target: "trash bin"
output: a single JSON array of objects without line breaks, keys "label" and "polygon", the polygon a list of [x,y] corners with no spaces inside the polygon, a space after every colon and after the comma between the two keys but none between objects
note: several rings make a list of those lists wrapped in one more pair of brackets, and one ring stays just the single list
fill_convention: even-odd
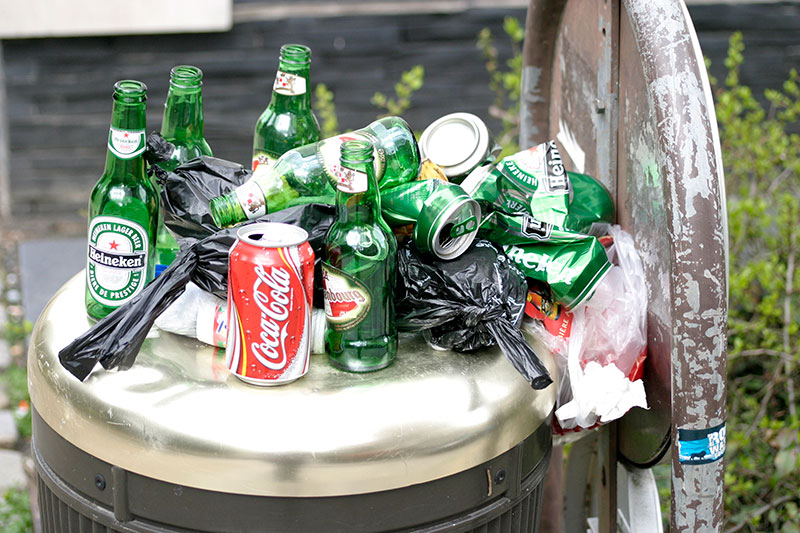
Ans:
[{"label": "trash bin", "polygon": [[[222,366],[223,352],[187,338],[152,330],[132,368],[126,371],[97,371],[81,384],[58,363],[57,352],[90,325],[83,308],[84,274],[71,279],[53,298],[37,321],[30,344],[29,381],[33,411],[33,455],[36,466],[43,532],[302,531],[483,531],[534,532],[539,527],[543,479],[551,451],[550,417],[555,403],[555,386],[535,392],[496,348],[469,355],[431,350],[419,336],[402,337],[397,362],[386,370],[368,374],[343,373],[330,367],[323,356],[313,356],[307,376],[287,386],[262,388],[242,383]],[[556,373],[554,361],[543,347],[537,347],[551,373]]]}]

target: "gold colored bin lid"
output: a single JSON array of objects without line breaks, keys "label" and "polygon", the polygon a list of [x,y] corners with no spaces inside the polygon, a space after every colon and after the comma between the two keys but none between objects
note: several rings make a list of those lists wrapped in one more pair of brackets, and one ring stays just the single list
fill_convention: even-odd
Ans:
[{"label": "gold colored bin lid", "polygon": [[[555,403],[556,385],[535,392],[496,348],[469,355],[432,350],[418,335],[401,336],[397,361],[389,369],[367,374],[351,374],[332,369],[323,355],[312,356],[309,374],[292,384],[267,388],[245,384],[222,367],[223,354],[202,343],[153,328],[131,370],[106,371],[99,367],[82,383],[60,366],[58,351],[91,326],[84,312],[84,273],[67,282],[43,311],[32,334],[29,357],[29,385],[32,403],[46,423],[71,444],[107,462],[139,474],[167,482],[209,490],[252,495],[302,497],[346,495],[387,490],[435,480],[477,466],[511,449],[544,424]],[[543,346],[534,345],[553,376],[556,362]]]}]

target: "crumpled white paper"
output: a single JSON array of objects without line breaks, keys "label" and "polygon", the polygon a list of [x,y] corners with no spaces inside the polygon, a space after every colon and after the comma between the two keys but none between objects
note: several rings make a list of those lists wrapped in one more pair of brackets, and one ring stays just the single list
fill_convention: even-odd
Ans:
[{"label": "crumpled white paper", "polygon": [[587,364],[580,379],[580,386],[575,388],[573,399],[556,410],[555,414],[562,425],[573,419],[578,426],[585,427],[590,427],[597,422],[605,423],[619,418],[633,407],[648,408],[642,379],[631,382],[614,364],[603,366],[594,361]]}]

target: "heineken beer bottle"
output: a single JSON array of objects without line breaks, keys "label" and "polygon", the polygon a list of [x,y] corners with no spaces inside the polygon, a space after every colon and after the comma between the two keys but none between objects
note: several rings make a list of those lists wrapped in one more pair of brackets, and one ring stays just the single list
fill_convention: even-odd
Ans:
[{"label": "heineken beer bottle", "polygon": [[[183,65],[172,68],[170,75],[170,85],[162,121],[161,136],[174,145],[175,149],[169,160],[157,164],[162,168],[171,172],[179,165],[202,155],[212,156],[212,152],[203,134],[204,125],[201,90],[203,72],[195,66]],[[177,241],[160,219],[156,245],[156,275],[174,260],[179,250]]]},{"label": "heineken beer bottle", "polygon": [[367,141],[354,140],[342,143],[336,195],[337,219],[327,232],[322,272],[325,307],[328,324],[326,335],[326,345],[331,363],[336,367],[347,371],[364,372],[381,369],[391,364],[396,356],[398,339],[394,318],[394,300],[395,266],[397,245],[393,234],[381,216],[380,197],[374,173],[372,145]]},{"label": "heineken beer bottle", "polygon": [[320,131],[318,123],[311,109],[309,70],[311,51],[307,46],[296,44],[286,44],[281,47],[278,70],[275,79],[270,103],[257,121],[254,134],[252,166],[254,170],[260,165],[270,166],[284,153],[299,146],[314,143],[320,140]]},{"label": "heineken beer bottle", "polygon": [[385,117],[360,130],[347,133],[288,151],[278,159],[273,167],[267,168],[258,165],[250,180],[230,193],[213,199],[210,204],[210,211],[216,225],[222,228],[297,204],[313,202],[333,202],[340,159],[340,148],[346,140],[363,140],[372,144],[374,173],[381,190],[415,179],[419,173],[420,163],[419,149],[413,134],[407,123],[401,117]]},{"label": "heineken beer bottle", "polygon": [[109,135],[105,170],[91,193],[88,222],[88,256],[87,261],[85,303],[88,314],[95,318],[103,317],[135,296],[154,277],[154,240],[156,235],[159,212],[159,198],[154,183],[146,176],[143,155],[146,147],[145,128],[145,104],[147,88],[143,82],[123,79],[114,85],[112,120]]}]

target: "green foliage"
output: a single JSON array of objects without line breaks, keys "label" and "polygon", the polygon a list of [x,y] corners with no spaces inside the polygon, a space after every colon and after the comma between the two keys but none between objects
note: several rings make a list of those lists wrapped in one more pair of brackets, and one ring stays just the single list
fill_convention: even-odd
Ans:
[{"label": "green foliage", "polygon": [[385,112],[382,116],[401,116],[407,111],[411,104],[411,96],[424,85],[424,67],[421,65],[415,65],[410,70],[402,72],[400,81],[394,85],[395,93],[395,97],[388,97],[380,92],[376,92],[371,99],[372,104]]},{"label": "green foliage", "polygon": [[[401,74],[401,80],[394,85],[395,97],[388,97],[380,92],[376,92],[370,102],[381,111],[377,117],[392,116],[401,116],[410,108],[412,95],[424,85],[424,66],[416,65]],[[321,121],[321,138],[327,138],[340,134],[338,119],[334,100],[335,94],[324,84],[318,84],[315,88],[315,97],[314,106],[315,114]]]},{"label": "green foliage", "polygon": [[26,490],[20,489],[9,489],[0,499],[0,531],[7,533],[28,533],[33,531],[33,521],[30,506],[29,496]]},{"label": "green foliage", "polygon": [[20,344],[24,344],[32,330],[32,322],[25,320],[19,322],[15,321],[7,321],[2,327],[2,331],[0,334],[4,340],[11,345]]},{"label": "green foliage", "polygon": [[800,487],[800,448],[796,390],[800,308],[797,286],[800,246],[800,139],[795,132],[800,114],[800,90],[797,73],[793,70],[781,90],[765,91],[766,107],[757,100],[750,88],[740,83],[739,70],[744,60],[744,46],[741,33],[732,35],[725,64],[727,71],[723,87],[713,82],[726,178],[730,242],[730,271],[728,401],[728,446],[726,454],[725,490],[726,526],[731,531],[799,531]]},{"label": "green foliage", "polygon": [[336,114],[334,99],[334,93],[324,84],[318,84],[315,88],[315,101],[314,108],[316,112],[316,116],[320,119],[321,138],[328,138],[339,134],[338,118]]},{"label": "green foliage", "polygon": [[511,56],[505,63],[505,68],[500,68],[500,54],[494,40],[491,30],[485,28],[480,31],[477,41],[477,45],[485,61],[486,70],[489,75],[489,87],[494,94],[494,100],[489,108],[489,115],[501,120],[502,130],[498,134],[496,139],[503,148],[500,158],[516,153],[519,149],[519,106],[521,85],[522,57],[521,47],[524,37],[524,26],[517,18],[507,16],[504,20],[504,30],[510,42]]},{"label": "green foliage", "polygon": [[27,385],[27,374],[25,369],[12,365],[0,377],[0,379],[4,385],[11,405],[14,409],[15,417],[20,435],[27,438],[31,436],[31,425],[30,402]]}]

